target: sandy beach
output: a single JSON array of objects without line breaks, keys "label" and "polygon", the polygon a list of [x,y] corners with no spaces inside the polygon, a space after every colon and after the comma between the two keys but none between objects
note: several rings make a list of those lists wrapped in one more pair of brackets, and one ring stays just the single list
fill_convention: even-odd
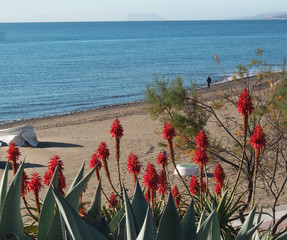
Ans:
[{"label": "sandy beach", "polygon": [[[152,163],[156,164],[156,158],[162,149],[158,146],[158,142],[162,141],[161,133],[163,127],[159,120],[152,120],[144,108],[146,103],[142,102],[133,103],[70,114],[22,121],[1,126],[0,129],[27,124],[34,126],[39,143],[38,147],[34,148],[28,147],[21,147],[21,161],[25,160],[25,170],[28,175],[35,171],[39,172],[42,178],[46,172],[49,160],[53,155],[59,155],[64,165],[64,174],[66,178],[68,189],[83,163],[85,166],[85,173],[89,172],[89,163],[93,153],[95,153],[98,147],[101,142],[106,142],[110,152],[110,156],[108,163],[114,185],[118,189],[118,178],[115,157],[115,151],[114,140],[110,133],[110,128],[114,119],[118,118],[123,126],[124,134],[120,143],[120,162],[122,179],[130,195],[132,195],[133,189],[133,178],[126,170],[126,166],[129,154],[133,153],[137,155],[142,166],[139,180],[141,183],[145,168],[148,163]],[[210,92],[203,89],[198,90],[205,100],[209,100],[216,95],[217,91],[221,91],[228,87],[228,83],[213,85]],[[91,200],[97,185],[96,175],[93,175],[89,183],[87,192],[84,196],[84,200]],[[6,159],[8,146],[3,146],[0,151],[0,176],[2,174]],[[176,184],[180,190],[184,190],[184,188],[176,175],[173,174],[174,170],[170,164],[169,171],[170,179],[173,185]],[[107,195],[111,195],[112,191],[102,168],[100,173],[102,177],[103,185]],[[189,162],[193,161],[188,157],[184,156],[180,156],[178,163]],[[221,134],[211,123],[206,127],[215,134]],[[209,166],[210,173],[214,171],[214,163]],[[9,171],[9,178],[11,182],[12,177],[12,171]],[[41,190],[41,196],[45,195],[45,190]],[[232,173],[228,172],[227,176],[232,178]],[[188,182],[190,177],[185,177]],[[236,114],[236,109],[233,109],[234,113]],[[241,84],[238,84],[239,89]]]}]

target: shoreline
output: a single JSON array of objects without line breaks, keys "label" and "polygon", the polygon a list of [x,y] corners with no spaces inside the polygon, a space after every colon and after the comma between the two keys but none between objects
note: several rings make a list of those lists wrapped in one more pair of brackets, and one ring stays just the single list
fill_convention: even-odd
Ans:
[{"label": "shoreline", "polygon": [[[130,103],[96,109],[63,115],[43,117],[43,118],[25,120],[0,126],[1,129],[17,126],[18,125],[29,124],[33,126],[39,143],[38,147],[20,147],[21,155],[19,161],[25,161],[25,172],[30,175],[37,170],[40,176],[44,176],[51,157],[57,154],[63,162],[65,175],[68,188],[84,163],[85,165],[85,172],[89,172],[89,165],[92,155],[96,152],[98,147],[101,142],[106,142],[110,152],[109,165],[109,169],[112,174],[112,181],[118,189],[117,167],[115,163],[115,152],[114,139],[109,132],[114,119],[118,118],[122,125],[124,130],[124,135],[121,141],[120,164],[122,180],[127,188],[128,194],[132,194],[134,189],[132,176],[126,170],[126,166],[130,153],[136,154],[141,164],[141,171],[139,179],[140,183],[142,183],[144,171],[148,163],[156,163],[157,156],[164,149],[157,144],[163,141],[161,132],[164,125],[157,119],[153,121],[145,110],[145,101]],[[217,91],[224,91],[229,88],[229,84],[223,83],[211,86],[211,90],[201,89],[197,90],[201,100],[208,102],[217,97]],[[85,200],[91,200],[97,185],[97,180],[93,177],[89,184],[87,193],[85,195]],[[2,145],[0,153],[0,176],[5,166],[8,146]],[[183,191],[181,182],[174,174],[174,169],[170,165],[168,168],[170,183],[177,185]],[[211,120],[206,128],[219,137],[223,136],[221,130],[217,128]],[[103,171],[99,172],[102,177],[102,187],[107,190],[107,195],[110,195],[112,191]],[[179,153],[178,164],[183,163],[187,163],[191,161],[190,156],[186,156]],[[245,82],[244,80],[239,83],[231,82],[235,91],[240,90]],[[236,108],[228,109],[224,111],[234,112],[234,116],[239,116]],[[214,172],[214,164],[211,163],[208,167],[207,172]],[[262,192],[262,197],[258,198],[260,204],[263,204],[265,196]],[[12,179],[12,174],[9,174],[9,183]],[[249,81],[257,81],[255,77]],[[40,194],[46,194],[44,189]],[[282,205],[282,199],[277,203]],[[228,173],[232,176],[232,171]],[[187,176],[186,181],[190,180]]]},{"label": "shoreline", "polygon": [[[33,124],[38,121],[45,121],[63,118],[82,115],[87,114],[93,114],[96,112],[103,112],[121,108],[127,108],[137,106],[141,106],[145,105],[144,100],[138,100],[134,102],[123,103],[103,106],[89,109],[85,109],[77,111],[69,112],[58,114],[51,115],[32,118],[23,119],[9,120],[5,120],[2,122],[0,122],[0,130],[3,129],[17,126],[22,125],[29,125]],[[217,91],[220,90],[224,90],[229,88],[230,84],[234,86],[235,82],[232,78],[232,76],[227,77],[229,78],[212,83],[210,91],[206,91],[206,86],[197,87],[196,91],[200,94],[206,95],[203,98],[207,100]],[[254,75],[250,75],[249,78],[254,81],[257,77]],[[244,81],[246,78],[240,79]]]}]

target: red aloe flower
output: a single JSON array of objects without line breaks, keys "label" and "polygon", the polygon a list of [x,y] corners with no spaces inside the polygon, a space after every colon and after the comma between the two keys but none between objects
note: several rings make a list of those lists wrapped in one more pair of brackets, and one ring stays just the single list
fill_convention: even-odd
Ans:
[{"label": "red aloe flower", "polygon": [[78,216],[85,217],[88,213],[85,207],[83,205],[79,210],[78,214],[80,215]]},{"label": "red aloe flower", "polygon": [[144,177],[144,181],[143,182],[145,185],[147,189],[157,190],[158,188],[159,177],[154,166],[154,164],[149,163],[147,166]]},{"label": "red aloe flower", "polygon": [[108,159],[110,154],[106,144],[105,142],[101,142],[101,143],[98,148],[97,150],[97,154],[98,158],[102,160],[106,160]]},{"label": "red aloe flower", "polygon": [[29,181],[29,179],[25,171],[24,170],[22,175],[21,190],[21,195],[23,199],[27,193],[27,189]]},{"label": "red aloe flower", "polygon": [[245,138],[247,135],[247,129],[248,121],[248,117],[252,112],[254,108],[253,107],[253,106],[250,95],[248,93],[245,87],[244,87],[243,91],[238,101],[237,107],[238,109],[239,114],[241,114],[243,118],[243,131]]},{"label": "red aloe flower", "polygon": [[195,156],[193,160],[197,165],[201,166],[205,166],[207,164],[208,160],[207,154],[206,153],[204,149],[200,148],[198,149],[197,150]]},{"label": "red aloe flower", "polygon": [[57,155],[51,156],[49,164],[48,169],[44,176],[44,181],[43,181],[48,187],[53,177],[55,170],[58,164],[59,173],[58,171],[58,189],[61,194],[64,195],[64,190],[66,187],[66,182],[65,177],[63,173],[64,168],[63,167],[63,163],[59,156]]},{"label": "red aloe flower", "polygon": [[203,129],[198,133],[196,140],[197,148],[205,149],[206,148],[209,146],[209,142],[205,132]]},{"label": "red aloe flower", "polygon": [[195,163],[199,165],[199,184],[202,189],[203,186],[203,168],[207,163],[208,161],[208,157],[207,156],[204,148],[198,148],[196,152],[195,156],[193,160]]},{"label": "red aloe flower", "polygon": [[248,142],[253,146],[251,147],[255,150],[256,149],[261,150],[264,146],[265,148],[266,143],[265,136],[262,129],[261,130],[260,124],[257,124],[251,137],[251,140]]},{"label": "red aloe flower", "polygon": [[40,216],[40,208],[39,197],[39,193],[41,189],[43,186],[41,182],[42,180],[38,173],[37,172],[33,172],[35,173],[32,173],[32,176],[28,184],[27,188],[29,192],[34,192],[34,194],[36,206],[37,211],[39,216]]},{"label": "red aloe flower", "polygon": [[143,182],[145,185],[147,189],[150,193],[149,194],[151,200],[152,198],[152,201],[155,197],[155,191],[158,189],[159,177],[154,166],[154,164],[150,164],[150,162],[147,166],[144,176],[144,180]]},{"label": "red aloe flower", "polygon": [[250,95],[249,94],[246,89],[246,87],[245,86],[240,97],[237,104],[238,112],[243,116],[250,116],[254,108],[253,107],[253,106]]},{"label": "red aloe flower", "polygon": [[123,135],[123,130],[122,126],[117,118],[116,118],[113,123],[111,127],[110,133],[112,134],[112,137],[119,138],[121,138]]},{"label": "red aloe flower", "polygon": [[97,165],[96,169],[95,170],[96,175],[98,182],[100,178],[99,173],[100,168],[101,170],[102,165],[100,160],[98,159],[97,154],[96,152],[95,154],[93,154],[91,159],[90,162],[90,166],[89,164],[90,169],[92,169]]},{"label": "red aloe flower", "polygon": [[256,177],[257,169],[258,171],[259,157],[259,153],[262,148],[265,147],[266,143],[265,136],[262,129],[261,130],[260,124],[257,124],[255,128],[251,137],[251,139],[249,142],[254,150],[255,150],[255,154],[254,171],[255,172],[254,177]]},{"label": "red aloe flower", "polygon": [[146,191],[144,195],[147,202],[148,203],[150,203],[151,197],[150,196],[150,192],[148,191]]},{"label": "red aloe flower", "polygon": [[131,174],[133,175],[134,183],[135,185],[136,183],[136,178],[137,176],[140,172],[140,166],[137,156],[134,154],[132,152],[129,156],[127,166],[127,171]]},{"label": "red aloe flower", "polygon": [[192,195],[198,195],[199,193],[200,188],[199,183],[195,175],[194,174],[191,178],[189,186],[189,190]]},{"label": "red aloe flower", "polygon": [[215,186],[215,189],[214,189],[218,197],[221,193],[222,186],[218,181]]},{"label": "red aloe flower", "polygon": [[113,192],[110,196],[109,202],[110,204],[109,203],[109,208],[116,208],[118,204],[119,201],[118,200],[115,194]]},{"label": "red aloe flower", "polygon": [[213,178],[215,179],[216,183],[219,183],[221,187],[224,185],[225,175],[223,169],[219,163],[216,166],[214,174],[214,177]]},{"label": "red aloe flower", "polygon": [[164,126],[162,135],[163,139],[170,140],[171,140],[176,136],[175,131],[171,123],[169,122],[167,122]]},{"label": "red aloe flower", "polygon": [[163,129],[163,133],[162,135],[163,139],[166,139],[168,143],[168,146],[170,155],[170,159],[174,166],[175,168],[174,157],[174,152],[173,147],[172,140],[176,135],[175,136],[175,131],[170,122],[167,122],[164,127]]},{"label": "red aloe flower", "polygon": [[162,166],[163,170],[167,164],[167,158],[165,150],[164,152],[162,152],[158,155],[157,160],[157,165],[158,165]]},{"label": "red aloe flower", "polygon": [[176,185],[175,185],[172,191],[172,195],[174,199],[176,206],[177,207],[180,205],[181,201],[181,196],[178,189]]},{"label": "red aloe flower", "polygon": [[32,191],[38,194],[43,186],[42,184],[42,180],[40,176],[39,177],[39,173],[35,172],[34,173],[33,171],[32,176],[29,182],[27,187],[29,192],[33,192]]},{"label": "red aloe flower", "polygon": [[15,142],[11,142],[9,146],[9,149],[7,151],[8,155],[5,157],[8,158],[12,163],[13,173],[14,175],[14,177],[17,171],[17,165],[16,163],[19,158],[19,157],[21,154],[20,155],[20,151]]},{"label": "red aloe flower", "polygon": [[254,164],[254,175],[253,188],[253,192],[252,196],[251,205],[253,208],[254,201],[255,191],[257,176],[258,167],[259,163],[259,154],[261,149],[265,147],[266,143],[265,136],[262,129],[261,130],[260,124],[257,124],[255,128],[251,137],[251,139],[249,142],[254,150],[255,151]]},{"label": "red aloe flower", "polygon": [[116,158],[117,164],[118,176],[120,188],[120,192],[122,193],[122,186],[121,182],[120,165],[119,163],[120,159],[120,139],[123,135],[123,130],[122,126],[117,118],[116,118],[113,123],[111,127],[110,133],[112,134],[112,137],[115,137]]},{"label": "red aloe flower", "polygon": [[160,173],[159,177],[158,192],[159,195],[163,195],[163,197],[165,193],[166,194],[169,188],[167,180],[166,173],[164,169],[162,169],[162,171]]},{"label": "red aloe flower", "polygon": [[108,159],[110,154],[106,144],[105,142],[101,142],[101,143],[98,148],[97,150],[97,154],[98,158],[102,160],[104,169],[105,169],[105,172],[108,179],[110,182],[110,175],[107,163],[107,159]]}]

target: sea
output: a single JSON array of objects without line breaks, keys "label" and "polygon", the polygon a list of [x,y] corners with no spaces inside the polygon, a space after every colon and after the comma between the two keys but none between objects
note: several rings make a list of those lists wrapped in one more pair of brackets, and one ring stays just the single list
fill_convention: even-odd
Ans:
[{"label": "sea", "polygon": [[[0,23],[0,125],[11,121],[57,115],[139,101],[143,100],[146,86],[152,84],[155,78],[164,76],[171,80],[178,76],[182,77],[185,85],[190,85],[191,80],[196,82],[198,87],[206,86],[206,78],[210,75],[213,83],[225,80],[224,73],[228,76],[232,76],[239,64],[246,65],[256,56],[257,47],[263,50],[262,58],[275,70],[280,69],[287,54],[287,21],[251,20],[253,21],[174,21],[142,22],[75,22],[53,23]],[[220,63],[215,61],[215,56],[219,57]]]}]

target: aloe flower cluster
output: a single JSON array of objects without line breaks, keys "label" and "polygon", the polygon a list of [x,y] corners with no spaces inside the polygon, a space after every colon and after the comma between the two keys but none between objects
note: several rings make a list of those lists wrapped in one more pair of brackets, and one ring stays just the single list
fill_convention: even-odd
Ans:
[{"label": "aloe flower cluster", "polygon": [[138,158],[135,154],[131,153],[129,156],[127,166],[127,171],[131,174],[132,174],[134,182],[134,185],[136,185],[137,176],[140,172],[140,164],[138,160]]},{"label": "aloe flower cluster", "polygon": [[247,135],[248,117],[250,116],[254,108],[252,103],[251,98],[249,94],[246,89],[246,87],[244,87],[243,91],[238,101],[237,108],[240,115],[242,115],[243,119],[243,131],[245,138]]},{"label": "aloe flower cluster", "polygon": [[11,142],[7,151],[8,155],[7,153],[6,159],[7,157],[12,163],[13,174],[15,175],[17,171],[17,162],[19,158],[20,154],[21,155],[20,151],[15,142]]},{"label": "aloe flower cluster", "polygon": [[29,178],[24,170],[23,171],[21,185],[21,197],[24,198],[25,198],[25,197],[27,193],[27,187],[29,182]]},{"label": "aloe flower cluster", "polygon": [[170,154],[171,162],[175,163],[174,162],[174,153],[172,141],[175,136],[176,136],[175,131],[171,123],[169,122],[167,122],[164,126],[162,135],[163,139],[167,140],[168,144],[168,146]]},{"label": "aloe flower cluster", "polygon": [[257,176],[259,161],[259,155],[261,150],[265,147],[266,143],[265,136],[261,127],[260,124],[257,124],[254,130],[250,140],[249,142],[254,150],[255,154],[254,159],[254,175],[253,188],[252,205],[253,207],[254,201],[255,190],[256,184]]},{"label": "aloe flower cluster", "polygon": [[33,192],[34,194],[35,201],[36,205],[37,212],[40,217],[40,208],[39,197],[39,193],[41,189],[42,188],[43,188],[41,176],[40,178],[39,173],[35,172],[33,172],[29,182],[27,188],[29,192]]},{"label": "aloe flower cluster", "polygon": [[155,198],[155,194],[158,189],[159,177],[154,166],[154,164],[150,163],[147,166],[144,176],[144,178],[143,182],[147,190],[145,196],[147,201],[150,202],[152,199],[152,202]]},{"label": "aloe flower cluster", "polygon": [[100,179],[99,172],[102,166],[102,164],[97,155],[97,153],[94,153],[92,156],[91,160],[90,161],[90,166],[89,164],[90,169],[93,169],[97,164],[96,170],[95,168],[95,172],[98,182]]},{"label": "aloe flower cluster", "polygon": [[107,178],[110,180],[110,175],[108,167],[107,162],[108,159],[110,154],[106,144],[105,142],[101,142],[97,150],[97,155],[98,159],[101,159]]},{"label": "aloe flower cluster", "polygon": [[189,186],[189,190],[192,195],[198,195],[200,188],[200,186],[198,181],[195,175],[194,174],[191,178]]},{"label": "aloe flower cluster", "polygon": [[110,196],[109,201],[109,208],[116,208],[118,206],[119,202],[117,198],[116,194],[112,193]]},{"label": "aloe flower cluster", "polygon": [[164,198],[165,194],[167,194],[169,187],[167,179],[166,171],[166,167],[168,163],[167,160],[166,152],[164,151],[160,153],[157,158],[157,165],[161,166],[161,171],[159,176],[158,193],[158,194]]},{"label": "aloe flower cluster", "polygon": [[221,194],[222,187],[224,186],[225,174],[223,170],[223,169],[219,163],[216,166],[214,174],[214,177],[213,177],[216,182],[215,189],[216,194],[219,195]]},{"label": "aloe flower cluster", "polygon": [[177,208],[178,207],[179,207],[181,203],[181,198],[182,198],[180,193],[176,185],[175,185],[172,191],[172,195],[175,203]]},{"label": "aloe flower cluster", "polygon": [[61,158],[57,155],[55,155],[50,158],[49,166],[44,176],[44,184],[48,186],[49,186],[57,166],[58,166],[59,170],[58,179],[58,189],[61,194],[64,195],[64,190],[66,187],[66,180],[64,175],[63,172],[64,169],[62,160],[59,159]]},{"label": "aloe flower cluster", "polygon": [[115,138],[116,157],[118,172],[118,176],[120,187],[120,192],[122,192],[121,178],[120,169],[119,160],[120,162],[120,139],[123,135],[123,128],[118,119],[116,118],[113,123],[110,130],[111,135]]},{"label": "aloe flower cluster", "polygon": [[204,130],[202,129],[198,134],[196,140],[197,148],[195,156],[193,160],[199,167],[199,183],[200,189],[204,190],[203,181],[203,169],[206,165],[208,161],[208,158],[205,150],[209,145],[208,139],[206,135]]}]

